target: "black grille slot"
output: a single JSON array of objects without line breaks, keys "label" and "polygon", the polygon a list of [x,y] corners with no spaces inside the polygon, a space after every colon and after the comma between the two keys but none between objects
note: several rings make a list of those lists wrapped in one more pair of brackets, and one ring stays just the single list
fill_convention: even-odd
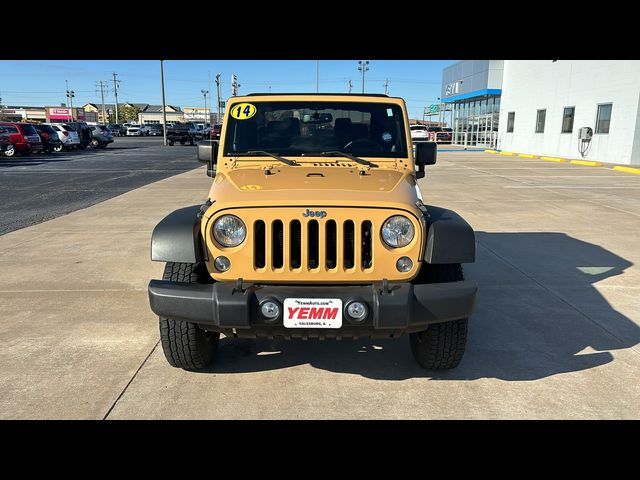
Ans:
[{"label": "black grille slot", "polygon": [[300,268],[301,264],[301,224],[299,220],[293,220],[290,225],[290,260],[291,268]]},{"label": "black grille slot", "polygon": [[265,246],[265,224],[263,220],[259,220],[254,223],[254,264],[255,268],[264,268],[266,263],[265,254],[266,247]]},{"label": "black grille slot", "polygon": [[362,268],[370,268],[372,264],[372,225],[370,221],[364,221],[361,226],[362,242]]},{"label": "black grille slot", "polygon": [[272,223],[272,262],[273,268],[283,268],[283,250],[284,246],[283,229],[283,223],[281,220],[277,220]]},{"label": "black grille slot", "polygon": [[326,247],[326,268],[331,269],[336,268],[337,264],[337,228],[335,220],[330,220],[326,222],[326,233],[325,237]]},{"label": "black grille slot", "polygon": [[344,222],[344,231],[343,260],[344,268],[348,269],[354,267],[354,235],[355,231],[354,226],[354,222],[350,220]]},{"label": "black grille slot", "polygon": [[308,222],[308,267],[312,269],[318,268],[319,264],[319,225],[317,220],[312,220]]}]

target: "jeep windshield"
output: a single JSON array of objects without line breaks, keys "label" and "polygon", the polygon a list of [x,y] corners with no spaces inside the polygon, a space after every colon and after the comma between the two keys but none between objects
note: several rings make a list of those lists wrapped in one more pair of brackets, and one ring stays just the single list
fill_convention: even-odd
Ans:
[{"label": "jeep windshield", "polygon": [[232,105],[225,133],[224,156],[253,156],[252,152],[262,151],[284,156],[326,156],[328,152],[340,152],[355,156],[386,158],[407,157],[404,116],[399,105],[379,103],[323,101],[258,101]]}]

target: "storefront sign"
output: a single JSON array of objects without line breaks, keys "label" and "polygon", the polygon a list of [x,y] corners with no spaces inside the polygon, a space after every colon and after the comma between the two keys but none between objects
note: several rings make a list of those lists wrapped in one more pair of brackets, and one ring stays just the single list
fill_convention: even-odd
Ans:
[{"label": "storefront sign", "polygon": [[445,96],[449,96],[454,95],[459,93],[459,90],[460,82],[455,82],[447,85],[446,84],[445,92]]}]

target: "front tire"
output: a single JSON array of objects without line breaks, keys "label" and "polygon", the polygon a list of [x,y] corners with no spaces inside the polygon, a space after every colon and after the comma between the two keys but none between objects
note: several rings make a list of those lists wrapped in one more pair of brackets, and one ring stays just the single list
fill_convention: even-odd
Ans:
[{"label": "front tire", "polygon": [[16,151],[14,146],[13,145],[9,145],[6,150],[5,149],[4,155],[8,157],[12,157],[15,156]]},{"label": "front tire", "polygon": [[[468,327],[468,317],[462,319],[440,323],[430,324],[426,330],[410,334],[410,343],[412,352],[417,362],[424,368],[430,370],[448,370],[458,366],[465,352]],[[448,264],[436,265],[424,264],[419,276],[425,283],[437,283],[463,281],[464,275],[460,264]]]},{"label": "front tire", "polygon": [[[165,356],[171,366],[188,370],[196,370],[204,368],[212,363],[217,353],[220,334],[216,332],[209,332],[200,328],[197,324],[159,317],[161,342]],[[194,283],[200,283],[202,278],[198,271],[198,265],[192,264],[171,262],[166,264],[163,279],[177,282]]]}]

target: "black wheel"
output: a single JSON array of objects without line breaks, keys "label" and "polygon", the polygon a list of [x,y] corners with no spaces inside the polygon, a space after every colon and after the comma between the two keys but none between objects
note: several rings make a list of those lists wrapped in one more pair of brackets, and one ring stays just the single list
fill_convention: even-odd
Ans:
[{"label": "black wheel", "polygon": [[54,152],[59,152],[63,150],[63,147],[61,143],[60,145],[56,145],[53,149]]},{"label": "black wheel", "polygon": [[181,145],[185,145],[185,141],[180,141],[180,143]]},{"label": "black wheel", "polygon": [[[411,349],[415,359],[423,368],[431,370],[445,370],[454,368],[458,366],[465,352],[468,327],[468,318],[452,321],[432,324],[424,331],[410,334],[410,341]],[[462,281],[464,277],[461,264],[430,265],[425,263],[417,280],[423,283],[436,283]]]},{"label": "black wheel", "polygon": [[[189,370],[203,369],[213,361],[217,352],[220,334],[216,332],[209,332],[200,328],[197,324],[159,317],[161,342],[166,359],[174,367]],[[163,279],[179,282],[196,283],[203,281],[204,274],[199,271],[202,267],[194,264],[176,263],[166,263]]]},{"label": "black wheel", "polygon": [[173,146],[174,144],[174,142],[172,141],[170,141],[168,142],[169,146]]},{"label": "black wheel", "polygon": [[93,148],[97,148],[100,144],[100,142],[96,139],[92,139],[90,143],[90,146]]},{"label": "black wheel", "polygon": [[8,144],[7,148],[4,153],[6,157],[11,157],[15,156],[16,150],[15,152],[15,148],[13,144],[9,145]]}]

